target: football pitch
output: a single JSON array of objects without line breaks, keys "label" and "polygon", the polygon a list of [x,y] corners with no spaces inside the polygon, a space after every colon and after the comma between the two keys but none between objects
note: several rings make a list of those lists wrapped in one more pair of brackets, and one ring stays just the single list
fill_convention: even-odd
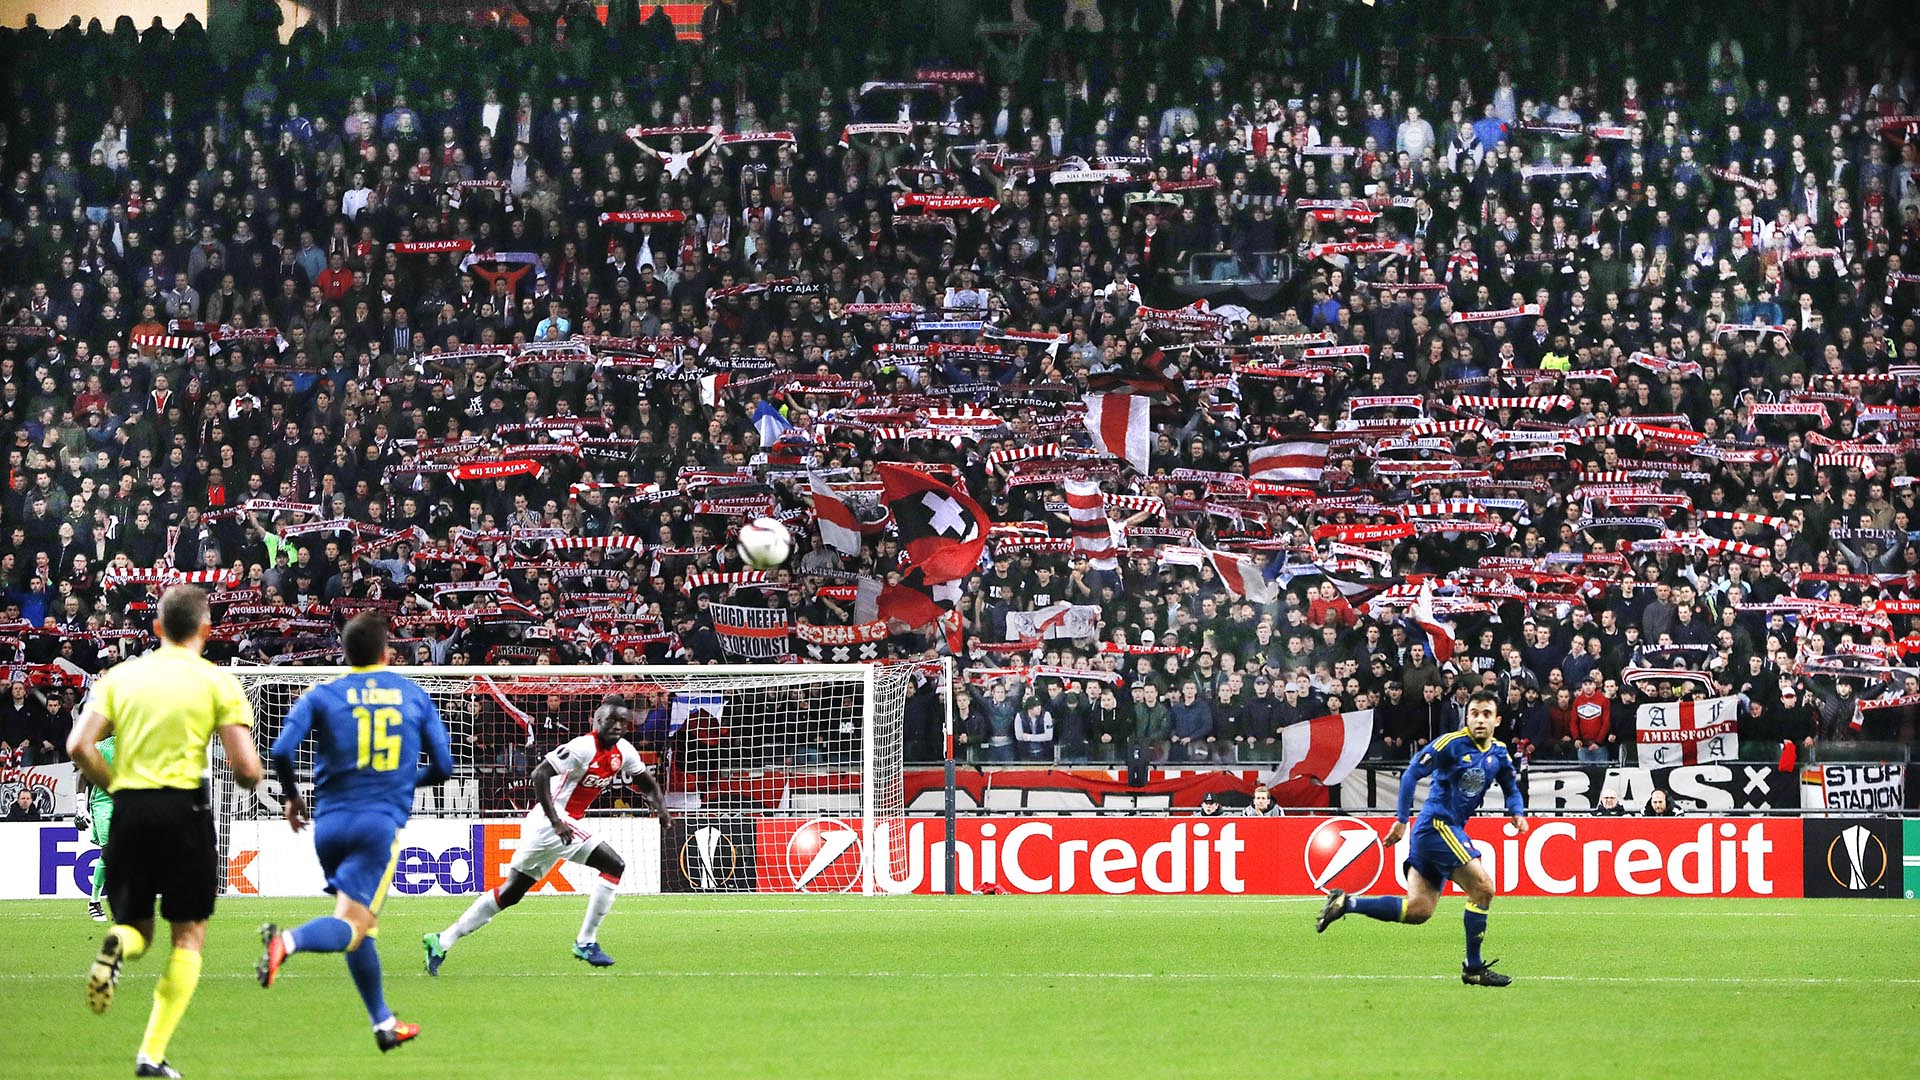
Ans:
[{"label": "football pitch", "polygon": [[[1527,899],[1497,900],[1486,948],[1517,981],[1504,991],[1460,985],[1461,900],[1450,897],[1424,927],[1388,926],[1352,916],[1316,937],[1313,900],[1262,898],[889,898],[711,895],[622,898],[599,935],[618,966],[595,971],[569,955],[585,899],[533,897],[454,949],[437,979],[423,974],[419,936],[454,919],[465,902],[394,898],[380,934],[390,1004],[425,1031],[415,1043],[381,1056],[339,957],[297,955],[270,992],[253,981],[259,922],[297,923],[329,909],[324,900],[223,900],[210,933],[204,978],[169,1056],[188,1078],[421,1077],[1126,1077],[1359,1076],[1586,1077],[1911,1076],[1920,1052],[1920,906],[1896,901]],[[84,1008],[81,978],[100,935],[77,902],[0,903],[0,1073],[19,1078],[126,1077],[161,966],[155,954],[129,967],[112,1011],[98,1018]]]}]

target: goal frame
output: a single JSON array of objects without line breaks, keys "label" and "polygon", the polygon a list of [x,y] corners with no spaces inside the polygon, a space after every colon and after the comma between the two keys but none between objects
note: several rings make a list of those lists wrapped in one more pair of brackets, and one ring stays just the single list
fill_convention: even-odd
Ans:
[{"label": "goal frame", "polygon": [[[859,892],[864,896],[878,893],[878,811],[881,762],[876,758],[879,674],[882,667],[912,667],[913,661],[838,663],[661,665],[391,665],[383,669],[410,678],[556,678],[697,680],[734,678],[748,680],[787,673],[846,678],[861,688],[860,813],[862,855]],[[225,668],[248,690],[249,684],[289,678],[316,683],[349,675],[355,670],[345,664],[305,666],[248,665]],[[950,658],[940,659],[937,676],[947,715],[951,714],[956,672]],[[895,828],[889,838],[892,845],[904,843],[904,828]],[[222,782],[232,782],[224,767],[216,772]],[[952,789],[949,781],[948,801],[951,805]]]}]

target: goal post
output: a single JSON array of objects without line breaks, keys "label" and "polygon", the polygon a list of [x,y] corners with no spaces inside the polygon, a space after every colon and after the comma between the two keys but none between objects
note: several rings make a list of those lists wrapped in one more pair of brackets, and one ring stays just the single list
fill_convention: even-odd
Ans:
[{"label": "goal post", "polygon": [[[953,694],[952,665],[939,661],[897,663],[669,666],[432,666],[389,669],[414,680],[436,701],[452,743],[455,775],[444,786],[417,793],[414,818],[509,819],[536,805],[529,772],[554,746],[590,731],[596,710],[615,700],[631,709],[630,741],[660,777],[674,821],[661,837],[662,887],[692,891],[881,892],[906,866],[904,767],[907,703],[916,693]],[[351,674],[345,667],[230,667],[255,710],[255,739],[264,758],[299,696],[315,685]],[[257,794],[238,790],[224,762],[215,760],[215,798],[224,853],[235,822],[279,816],[278,783],[270,779]],[[593,819],[645,817],[649,812],[634,791],[620,784],[603,793],[590,812]],[[315,754],[310,738],[296,757],[296,775],[310,785]],[[603,821],[617,847],[618,821]]]}]

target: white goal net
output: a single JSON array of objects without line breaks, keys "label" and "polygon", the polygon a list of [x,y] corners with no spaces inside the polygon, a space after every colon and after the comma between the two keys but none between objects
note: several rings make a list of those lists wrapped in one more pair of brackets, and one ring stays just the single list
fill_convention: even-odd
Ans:
[{"label": "white goal net", "polygon": [[[596,710],[616,698],[631,709],[631,740],[665,788],[674,821],[660,839],[663,887],[696,891],[874,891],[875,872],[898,876],[904,868],[904,844],[892,842],[904,817],[903,734],[909,697],[946,692],[948,676],[939,664],[800,664],[759,666],[394,668],[420,684],[437,703],[452,742],[454,779],[416,795],[415,817],[481,818],[522,814],[537,803],[529,775],[547,751],[590,730]],[[255,734],[264,759],[294,704],[308,688],[346,674],[345,668],[233,668],[256,713]],[[233,821],[279,814],[278,784],[270,778],[256,795],[235,789],[223,762],[215,773],[223,836]],[[648,808],[636,792],[621,784],[604,792],[592,809],[595,830],[619,847],[619,836]],[[301,748],[296,769],[302,786],[312,782],[312,739]]]}]

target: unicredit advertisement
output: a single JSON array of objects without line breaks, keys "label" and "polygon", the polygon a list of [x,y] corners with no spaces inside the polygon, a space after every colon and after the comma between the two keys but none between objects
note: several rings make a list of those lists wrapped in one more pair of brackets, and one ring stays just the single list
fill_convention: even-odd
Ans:
[{"label": "unicredit advertisement", "polygon": [[[957,877],[959,891],[1025,894],[1311,895],[1336,886],[1353,892],[1401,892],[1406,885],[1406,842],[1390,850],[1382,842],[1389,818],[1247,818],[1222,816],[1145,819],[1049,818],[965,818],[958,820]],[[1802,822],[1791,819],[1681,818],[1539,819],[1523,837],[1503,818],[1476,818],[1467,829],[1501,895],[1796,897],[1803,895]],[[763,820],[759,832],[758,887],[763,891],[833,892],[858,890],[863,856],[857,819],[819,818]],[[920,894],[944,892],[943,824],[936,819],[878,825],[874,835],[876,886],[879,891]]]}]

